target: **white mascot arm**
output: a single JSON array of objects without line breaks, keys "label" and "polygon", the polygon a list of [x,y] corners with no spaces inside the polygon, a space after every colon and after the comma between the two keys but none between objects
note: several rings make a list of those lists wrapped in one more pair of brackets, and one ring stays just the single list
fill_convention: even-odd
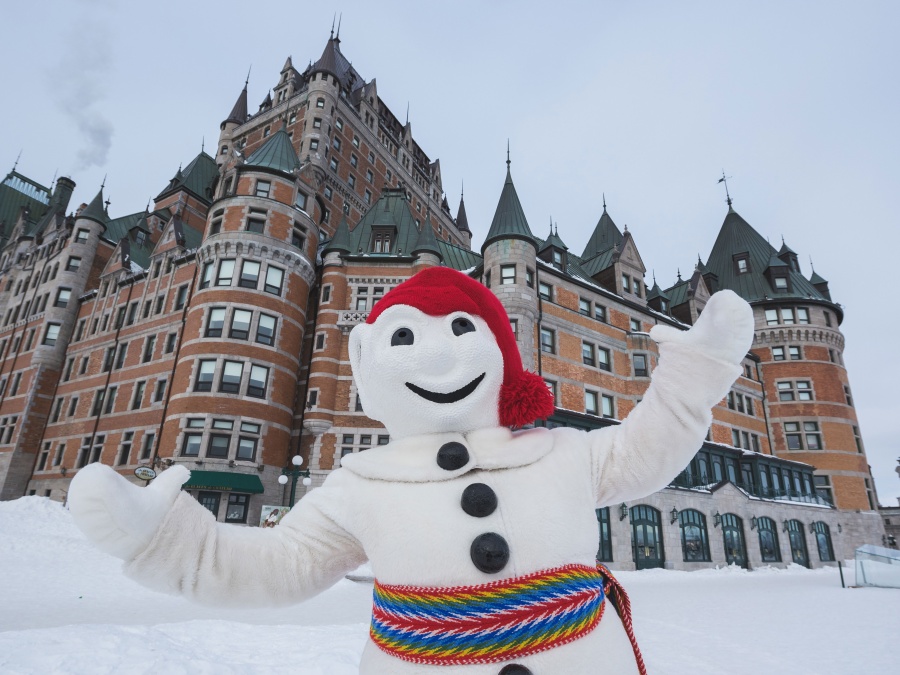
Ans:
[{"label": "white mascot arm", "polygon": [[273,528],[252,528],[217,523],[211,513],[188,494],[179,490],[191,472],[177,465],[163,472],[147,487],[137,487],[108,467],[96,463],[81,469],[73,480],[68,504],[77,525],[99,548],[125,561],[125,574],[154,590],[183,595],[205,604],[252,606],[284,605],[299,602],[327,588],[367,559],[358,541],[337,522],[346,511],[346,493],[340,487],[343,472],[335,472],[324,484],[303,499]]},{"label": "white mascot arm", "polygon": [[713,407],[722,399],[741,372],[741,363],[751,346],[753,335],[753,314],[748,304],[731,291],[724,290],[713,294],[695,325],[687,332],[663,325],[654,326],[650,334],[659,344],[659,361],[643,399],[620,425],[590,432],[592,470],[598,506],[603,506],[640,498],[664,488],[690,461],[701,446],[711,422]]}]

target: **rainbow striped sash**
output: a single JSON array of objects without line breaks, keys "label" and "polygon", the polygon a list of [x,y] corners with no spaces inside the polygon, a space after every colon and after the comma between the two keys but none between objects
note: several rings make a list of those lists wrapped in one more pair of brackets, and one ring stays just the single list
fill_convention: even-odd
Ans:
[{"label": "rainbow striped sash", "polygon": [[481,585],[439,588],[392,586],[375,583],[371,639],[380,649],[401,660],[430,665],[463,665],[511,660],[560,646],[586,635],[598,625],[604,610],[604,578],[597,568],[583,565],[567,565],[562,567]]}]

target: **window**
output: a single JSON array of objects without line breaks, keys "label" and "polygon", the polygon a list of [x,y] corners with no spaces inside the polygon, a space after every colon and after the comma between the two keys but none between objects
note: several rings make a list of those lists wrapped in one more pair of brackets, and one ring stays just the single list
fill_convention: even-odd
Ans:
[{"label": "window", "polygon": [[324,349],[325,343],[325,333],[318,333],[315,338],[315,342],[314,347],[315,350],[319,350]]},{"label": "window", "polygon": [[157,403],[162,401],[165,394],[167,381],[165,379],[161,379],[157,381],[156,387],[154,393],[154,402]]},{"label": "window", "polygon": [[259,439],[241,436],[239,438],[236,456],[236,460],[250,461],[254,461],[258,442]]},{"label": "window", "polygon": [[259,233],[265,233],[267,211],[251,208],[246,221],[246,230],[250,232]]},{"label": "window", "polygon": [[152,304],[150,300],[147,300],[144,304],[144,306],[142,314],[142,318],[146,319],[149,316]]},{"label": "window", "polygon": [[201,359],[197,369],[197,374],[194,387],[194,391],[211,391],[216,363],[216,359]]},{"label": "window", "polygon": [[229,337],[234,339],[247,340],[249,336],[250,326],[252,315],[251,311],[239,309],[235,309],[232,314],[232,318],[229,333]]},{"label": "window", "polygon": [[540,328],[541,350],[548,353],[555,353],[555,333],[553,330],[545,328]]},{"label": "window", "polygon": [[260,314],[256,335],[256,342],[270,346],[274,345],[274,335],[277,321],[276,317],[264,314]]},{"label": "window", "polygon": [[311,389],[308,394],[307,405],[307,409],[312,409],[317,405],[318,389]]},{"label": "window", "polygon": [[845,385],[844,384],[843,389],[847,405],[853,408],[853,401],[851,393],[849,386]]},{"label": "window", "polygon": [[152,360],[156,339],[155,335],[146,338],[142,357],[142,363],[146,363]]},{"label": "window", "polygon": [[806,308],[797,308],[797,322],[800,324],[810,324],[810,319],[809,310]]},{"label": "window", "polygon": [[74,364],[74,358],[69,358],[66,363],[63,377],[63,381],[69,381],[71,376]]},{"label": "window", "polygon": [[310,150],[313,151],[317,151],[319,143],[318,139],[312,138],[314,139],[310,139]]},{"label": "window", "polygon": [[518,324],[517,319],[513,318],[509,319],[511,329],[513,333],[515,339],[518,340]]},{"label": "window", "polygon": [[230,393],[238,393],[243,371],[243,362],[229,361],[225,360],[219,388],[219,392]]},{"label": "window", "polygon": [[511,284],[515,284],[515,265],[501,265],[500,269],[501,273],[501,285]]},{"label": "window", "polygon": [[18,391],[19,386],[21,382],[22,374],[23,373],[19,372],[14,375],[12,386],[11,385],[9,396],[16,396]]},{"label": "window", "polygon": [[630,321],[630,332],[641,332],[641,322],[639,319],[631,318]]},{"label": "window", "polygon": [[74,341],[82,340],[81,339],[83,335],[86,323],[86,319],[81,319],[78,323],[75,335]]},{"label": "window", "polygon": [[631,277],[626,274],[622,274],[621,278],[622,282],[623,292],[629,292],[631,287]]},{"label": "window", "polygon": [[124,365],[127,355],[128,343],[121,343],[119,346],[114,365],[114,369],[121,369]]},{"label": "window", "polygon": [[820,561],[835,561],[831,537],[830,536],[830,530],[827,524],[821,521],[812,524],[812,529],[816,539],[818,552]]},{"label": "window", "polygon": [[258,365],[252,365],[250,371],[247,389],[247,395],[252,397],[265,398],[267,381],[270,368]]},{"label": "window", "polygon": [[594,318],[602,322],[607,323],[607,312],[606,307],[595,303],[594,310]]},{"label": "window", "polygon": [[[354,188],[356,180],[354,175],[353,174],[349,174],[347,179],[348,183],[351,188]],[[350,205],[345,203],[345,207],[347,207]],[[344,212],[347,212],[346,208]]]},{"label": "window", "polygon": [[100,389],[96,391],[91,412],[91,416],[96,416],[100,415],[102,411],[105,394],[105,390]]},{"label": "window", "polygon": [[200,288],[204,289],[210,286],[213,277],[214,271],[214,262],[206,262],[204,264],[201,279]]},{"label": "window", "polygon": [[817,422],[802,422],[802,428],[800,422],[784,422],[783,424],[788,450],[822,450],[822,445],[821,436]]},{"label": "window", "polygon": [[326,304],[330,302],[332,286],[329,284],[322,287],[321,298],[321,303]]},{"label": "window", "polygon": [[117,386],[111,386],[106,393],[105,402],[104,414],[109,414],[113,412],[114,408],[117,391]]},{"label": "window", "polygon": [[321,97],[318,97],[316,101],[316,108],[322,108],[322,110],[325,106],[325,99]]},{"label": "window", "polygon": [[785,348],[780,346],[772,348],[772,356],[774,361],[781,361],[785,360]]},{"label": "window", "polygon": [[282,269],[271,266],[270,265],[267,269],[264,287],[265,292],[277,295],[281,294],[284,273]]},{"label": "window", "polygon": [[335,136],[332,140],[332,146],[335,150],[340,151],[341,147],[341,141],[339,137]]},{"label": "window", "polygon": [[136,318],[139,302],[134,300],[130,305],[128,309],[128,313],[126,323],[126,325],[132,325]]},{"label": "window", "polygon": [[249,495],[230,493],[228,497],[225,520],[226,523],[246,523],[248,511]]},{"label": "window", "polygon": [[71,297],[71,289],[67,288],[59,288],[57,292],[55,301],[54,302],[54,307],[65,308],[68,304]]},{"label": "window", "polygon": [[611,371],[611,353],[609,349],[598,346],[597,350],[598,364],[597,364],[599,369],[607,371]]},{"label": "window", "polygon": [[[367,182],[371,184],[372,183],[374,182],[374,175],[371,169],[367,169],[366,174],[366,178]],[[370,163],[374,163],[374,156],[370,154]]]},{"label": "window", "polygon": [[239,280],[239,287],[257,289],[260,270],[260,263],[255,261],[245,260],[242,264]]},{"label": "window", "polygon": [[51,423],[55,423],[59,420],[64,399],[63,397],[58,397],[52,413],[51,419]]},{"label": "window", "polygon": [[602,562],[613,562],[610,523],[610,510],[607,506],[606,508],[596,509],[596,516],[598,521],[599,535],[599,547],[596,556],[597,561]]},{"label": "window", "polygon": [[335,124],[336,128],[340,131],[343,129],[344,123],[342,119],[343,118],[338,117],[337,119],[336,117]]},{"label": "window", "polygon": [[330,168],[333,172],[337,173],[339,165],[339,162],[333,157],[332,157],[329,164]]},{"label": "window", "polygon": [[308,198],[306,194],[298,190],[295,200],[294,204],[296,208],[302,211],[306,211]]},{"label": "window", "polygon": [[824,316],[825,322],[827,327],[831,327],[832,325],[831,315],[830,312],[826,311],[824,312]]},{"label": "window", "polygon": [[543,282],[539,282],[539,297],[545,300],[552,301],[552,286]]},{"label": "window", "polygon": [[765,314],[767,325],[777,325],[779,322],[778,309],[766,309]]},{"label": "window", "polygon": [[774,287],[776,291],[781,292],[786,292],[788,289],[788,280],[786,276],[775,276],[774,279]]},{"label": "window", "polygon": [[205,337],[221,337],[225,319],[226,309],[223,307],[214,307],[210,309],[205,333]]},{"label": "window", "polygon": [[641,283],[639,279],[633,277],[632,284],[632,288],[633,292],[637,297],[641,297]]},{"label": "window", "polygon": [[79,270],[81,263],[81,258],[79,257],[72,256],[68,258],[65,270],[72,272],[76,272]]},{"label": "window", "polygon": [[783,308],[781,311],[782,316],[782,320],[784,324],[795,324],[795,317],[794,310],[790,308]]},{"label": "window", "polygon": [[829,504],[833,504],[833,494],[830,479],[830,477],[826,475],[814,475],[814,481],[815,491],[817,496]]},{"label": "window", "polygon": [[231,285],[235,264],[235,259],[225,259],[220,262],[218,274],[216,281],[216,286],[229,286]]},{"label": "window", "polygon": [[605,394],[601,396],[602,412],[602,416],[606,418],[615,418],[614,400],[613,396]]},{"label": "window", "polygon": [[584,315],[590,316],[591,310],[591,302],[588,300],[580,297],[579,302],[579,312]]},{"label": "window", "polygon": [[202,434],[198,433],[186,433],[184,436],[181,454],[184,456],[192,456],[194,457],[199,456],[199,452],[201,444]]},{"label": "window", "polygon": [[557,387],[556,382],[549,380],[545,379],[544,381],[553,398],[554,404],[558,403],[557,402]]},{"label": "window", "polygon": [[270,196],[271,186],[271,182],[264,180],[257,180],[255,188],[255,196],[258,197],[268,198]]},{"label": "window", "polygon": [[364,193],[364,200],[366,204],[371,204],[372,196],[372,192],[368,189],[366,189]]},{"label": "window", "polygon": [[87,242],[89,235],[89,231],[85,229],[81,228],[77,231],[75,239],[75,243],[83,243]]},{"label": "window", "polygon": [[677,514],[681,531],[681,537],[683,553],[683,561],[688,562],[707,562],[711,560],[709,551],[707,526],[705,516],[698,511],[691,509],[684,509]]},{"label": "window", "polygon": [[266,126],[263,131],[263,138],[265,138],[269,136],[271,132],[271,128],[270,126]]},{"label": "window", "polygon": [[762,562],[781,562],[781,557],[776,525],[773,519],[766,517],[761,517],[757,519],[757,527],[759,534],[759,542]]},{"label": "window", "polygon": [[798,381],[794,382],[788,381],[786,382],[780,382],[776,383],[779,397],[779,401],[809,401],[813,400],[813,394],[810,381]]},{"label": "window", "polygon": [[634,354],[633,357],[634,373],[635,377],[649,377],[649,372],[647,355],[643,354]]},{"label": "window", "polygon": [[863,453],[863,447],[860,432],[858,426],[852,426],[857,452],[861,454]]},{"label": "window", "polygon": [[526,285],[530,288],[534,288],[534,271],[526,267]]},{"label": "window", "polygon": [[134,390],[131,405],[132,410],[141,409],[146,383],[145,381],[137,381],[134,386]]},{"label": "window", "polygon": [[734,256],[735,272],[740,275],[748,273],[750,271],[749,258],[749,253],[742,253]]},{"label": "window", "polygon": [[69,409],[68,407],[67,417],[72,417],[76,414],[79,399],[76,395],[70,400]]},{"label": "window", "polygon": [[596,392],[585,390],[585,412],[593,415],[597,415],[599,411],[598,400],[598,395]]},{"label": "window", "polygon": [[595,348],[593,344],[586,342],[582,342],[582,357],[584,365],[594,366],[596,362],[595,355]]},{"label": "window", "polygon": [[60,324],[56,323],[48,323],[42,345],[53,346],[56,344],[60,331]]},{"label": "window", "polygon": [[227,458],[229,453],[229,448],[231,439],[231,435],[211,433],[209,437],[206,452],[206,457],[219,458]]},{"label": "window", "polygon": [[123,439],[117,459],[117,465],[124,465],[128,463],[130,455],[134,433],[133,431],[126,431],[123,435]]},{"label": "window", "polygon": [[173,352],[175,348],[177,339],[177,333],[173,332],[167,335],[165,347],[165,353],[168,354]]}]

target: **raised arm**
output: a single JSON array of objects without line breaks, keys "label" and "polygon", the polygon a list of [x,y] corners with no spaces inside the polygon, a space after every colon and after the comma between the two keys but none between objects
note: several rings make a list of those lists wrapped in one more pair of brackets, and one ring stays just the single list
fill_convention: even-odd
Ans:
[{"label": "raised arm", "polygon": [[741,372],[740,364],[751,346],[753,333],[753,315],[748,304],[730,290],[714,293],[697,322],[688,332],[661,325],[652,328],[651,335],[659,344],[660,359],[643,399],[620,425],[590,432],[592,470],[598,506],[602,506],[640,498],[662,489],[687,465],[701,446],[712,419],[711,409],[722,399]]},{"label": "raised arm", "polygon": [[71,486],[70,507],[77,524],[96,545],[125,561],[125,573],[140,583],[159,591],[180,594],[203,604],[262,606],[293,604],[321,592],[366,560],[360,544],[341,523],[346,507],[347,494],[341,484],[349,478],[338,472],[306,497],[273,528],[251,528],[217,523],[211,513],[179,488],[190,472],[178,466],[165,471],[146,488],[136,487],[110,469],[97,464],[81,470]]}]

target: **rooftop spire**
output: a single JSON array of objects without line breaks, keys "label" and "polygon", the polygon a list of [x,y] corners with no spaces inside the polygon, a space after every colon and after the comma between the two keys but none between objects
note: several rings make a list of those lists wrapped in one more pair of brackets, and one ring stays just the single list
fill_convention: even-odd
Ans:
[{"label": "rooftop spire", "polygon": [[248,113],[247,99],[248,93],[248,85],[250,73],[249,68],[245,84],[236,101],[231,111],[227,117],[222,123],[222,129],[228,123],[242,124],[247,121]]},{"label": "rooftop spire", "polygon": [[342,11],[339,15],[338,20],[337,30],[336,34],[335,39],[339,41],[340,39],[340,31],[342,16]]},{"label": "rooftop spire", "polygon": [[606,203],[605,198],[605,193],[606,192],[602,193],[602,203],[603,209],[605,212],[607,207]]},{"label": "rooftop spire", "polygon": [[245,81],[245,85],[244,89],[246,90],[248,86],[250,74],[252,69],[252,63],[248,68],[248,72]]},{"label": "rooftop spire", "polygon": [[328,39],[333,40],[334,38],[334,30],[336,18],[336,11],[333,16],[333,20],[332,22],[330,34],[330,38]]},{"label": "rooftop spire", "polygon": [[511,163],[510,158],[510,143],[508,138],[507,143],[507,157],[506,161],[508,172],[510,171],[510,167]]},{"label": "rooftop spire", "polygon": [[15,161],[12,169],[11,172],[15,172],[20,159],[22,153],[22,149],[20,149],[20,150]]},{"label": "rooftop spire", "polygon": [[727,183],[727,179],[731,177],[726,177],[723,169],[722,173],[722,177],[716,182],[720,183],[724,183],[726,194],[726,202],[730,209],[732,206],[732,200],[729,193]]}]

